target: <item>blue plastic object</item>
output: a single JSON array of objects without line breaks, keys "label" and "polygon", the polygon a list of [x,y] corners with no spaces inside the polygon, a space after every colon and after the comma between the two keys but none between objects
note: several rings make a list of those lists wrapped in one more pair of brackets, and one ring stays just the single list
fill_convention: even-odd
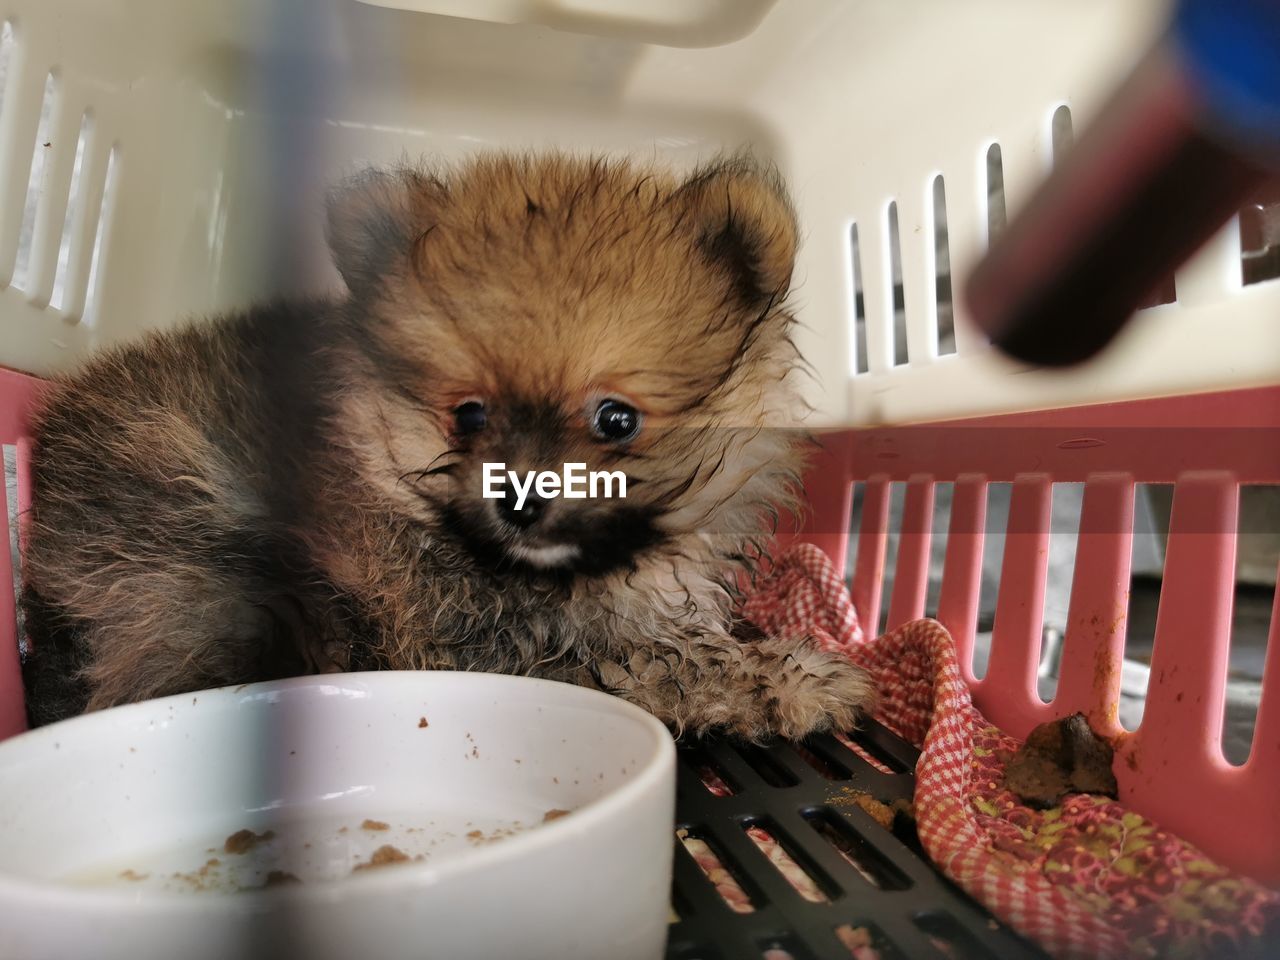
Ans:
[{"label": "blue plastic object", "polygon": [[1216,132],[1238,142],[1247,149],[1253,143],[1267,150],[1280,150],[1280,3],[1275,0],[1179,0],[1172,25],[1172,39],[1180,51],[1201,95],[1205,98],[1205,109]]}]

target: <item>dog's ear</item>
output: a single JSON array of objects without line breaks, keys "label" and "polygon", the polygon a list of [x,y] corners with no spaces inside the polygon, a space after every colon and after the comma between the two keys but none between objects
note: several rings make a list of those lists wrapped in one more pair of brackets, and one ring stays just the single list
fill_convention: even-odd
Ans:
[{"label": "dog's ear", "polygon": [[406,167],[388,170],[369,169],[344,181],[329,194],[327,206],[327,238],[336,265],[352,295],[359,296],[412,257],[418,244],[432,230],[447,199],[447,188],[440,179],[422,171]]},{"label": "dog's ear", "polygon": [[677,200],[688,205],[686,215],[697,232],[697,243],[708,260],[727,272],[740,300],[751,307],[782,300],[789,289],[798,242],[798,227],[795,214],[777,170],[742,156],[717,162],[697,172],[675,192]]}]

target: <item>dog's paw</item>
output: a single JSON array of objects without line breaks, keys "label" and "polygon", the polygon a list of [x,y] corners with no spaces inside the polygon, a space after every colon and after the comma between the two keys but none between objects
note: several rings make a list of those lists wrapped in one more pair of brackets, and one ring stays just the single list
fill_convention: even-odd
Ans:
[{"label": "dog's paw", "polygon": [[841,654],[823,651],[809,639],[769,637],[705,645],[684,658],[655,657],[649,651],[633,656],[626,667],[601,660],[590,675],[576,680],[613,692],[648,710],[679,734],[703,735],[717,730],[754,742],[774,736],[796,739],[817,731],[853,729],[861,712],[871,709],[875,699],[870,677]]},{"label": "dog's paw", "polygon": [[799,739],[811,733],[829,730],[849,730],[854,727],[860,714],[871,709],[875,700],[874,689],[868,674],[839,653],[830,653],[806,643],[799,645],[775,663],[769,676],[765,702],[766,722],[769,732],[788,739]]}]

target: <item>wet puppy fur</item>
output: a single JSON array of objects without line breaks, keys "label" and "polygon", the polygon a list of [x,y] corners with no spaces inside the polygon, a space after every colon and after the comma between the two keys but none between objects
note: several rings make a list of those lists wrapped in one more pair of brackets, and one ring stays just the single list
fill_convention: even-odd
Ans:
[{"label": "wet puppy fur", "polygon": [[[749,739],[851,726],[872,695],[865,674],[801,636],[762,636],[734,616],[737,589],[757,564],[779,507],[794,507],[802,456],[787,294],[797,242],[796,220],[776,173],[744,157],[721,159],[688,176],[621,160],[499,154],[443,169],[370,170],[335,191],[327,213],[330,248],[350,294],[341,300],[273,304],[196,323],[100,354],[51,386],[34,426],[34,487],[23,601],[32,650],[23,665],[33,723],[181,691],[322,671],[360,669],[466,669],[541,676],[604,689],[637,703],[680,731],[725,727]],[[517,470],[559,470],[565,461],[628,475],[626,499],[541,500],[532,521],[480,493],[486,460]],[[635,436],[606,437],[595,420],[606,401],[634,412]]]}]

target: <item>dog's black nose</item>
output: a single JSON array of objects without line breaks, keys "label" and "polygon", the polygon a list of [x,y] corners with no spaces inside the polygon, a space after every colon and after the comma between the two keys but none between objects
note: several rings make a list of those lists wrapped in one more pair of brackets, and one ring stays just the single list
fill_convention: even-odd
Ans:
[{"label": "dog's black nose", "polygon": [[515,508],[519,496],[509,486],[497,506],[499,515],[503,520],[520,529],[526,529],[536,523],[545,512],[548,502],[531,491],[527,494],[520,509]]}]

